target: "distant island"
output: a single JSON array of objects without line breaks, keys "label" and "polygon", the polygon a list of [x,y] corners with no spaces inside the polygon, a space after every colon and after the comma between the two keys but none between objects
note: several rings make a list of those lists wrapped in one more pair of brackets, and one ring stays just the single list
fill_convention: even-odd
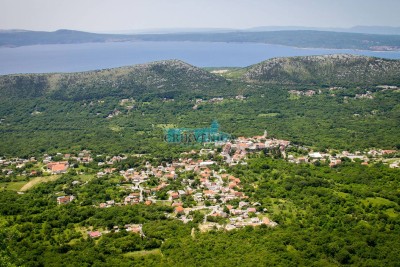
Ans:
[{"label": "distant island", "polygon": [[[38,31],[14,30],[4,30],[0,31],[0,47],[14,47],[45,44],[64,44],[87,43],[121,42],[144,41],[151,41],[155,42],[164,41],[181,41],[204,42],[238,42],[274,44],[304,48],[354,49],[377,51],[400,51],[400,35],[394,34],[379,34],[348,32],[340,32],[336,30],[325,30],[293,29],[274,30],[262,27],[258,29],[240,30],[185,32],[172,33],[136,34],[102,34],[77,31],[63,29],[52,32]],[[395,30],[383,32],[397,32]]]}]

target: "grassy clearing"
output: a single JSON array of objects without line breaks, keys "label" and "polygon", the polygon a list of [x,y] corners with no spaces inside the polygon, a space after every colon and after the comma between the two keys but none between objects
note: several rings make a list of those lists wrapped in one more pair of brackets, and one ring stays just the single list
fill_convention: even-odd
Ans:
[{"label": "grassy clearing", "polygon": [[47,182],[54,181],[61,177],[61,175],[51,175],[53,176],[42,177],[38,177],[34,178],[27,183],[21,187],[19,191],[26,191],[30,189],[34,186],[41,183]]},{"label": "grassy clearing", "polygon": [[17,182],[8,182],[0,183],[0,190],[5,190],[20,191],[20,189],[28,182],[24,181],[19,181]]},{"label": "grassy clearing", "polygon": [[341,192],[337,191],[334,191],[335,194],[342,198],[347,198],[351,195],[348,193]]},{"label": "grassy clearing", "polygon": [[242,77],[246,72],[246,69],[233,69],[226,72],[220,74],[220,75],[228,79],[238,79]]},{"label": "grassy clearing", "polygon": [[159,249],[155,249],[151,250],[146,250],[130,252],[124,254],[125,257],[131,258],[147,256],[151,255],[155,255],[162,256],[161,250]]},{"label": "grassy clearing", "polygon": [[300,96],[292,94],[290,94],[289,99],[290,100],[296,100],[300,99]]},{"label": "grassy clearing", "polygon": [[115,125],[113,125],[109,127],[112,131],[117,132],[121,132],[122,131],[122,127]]},{"label": "grassy clearing", "polygon": [[392,218],[396,218],[398,215],[398,213],[393,209],[395,208],[389,208],[391,209],[387,209],[385,213],[390,217]]},{"label": "grassy clearing", "polygon": [[83,181],[84,182],[92,180],[94,176],[93,174],[83,174],[79,175],[79,180]]},{"label": "grassy clearing", "polygon": [[169,128],[174,128],[177,126],[174,124],[158,124],[155,126],[162,129]]},{"label": "grassy clearing", "polygon": [[361,201],[366,205],[370,204],[374,206],[392,206],[397,204],[387,199],[379,197],[374,197],[376,198],[367,198],[364,200]]},{"label": "grassy clearing", "polygon": [[280,114],[278,113],[265,113],[263,114],[258,114],[258,117],[274,117]]},{"label": "grassy clearing", "polygon": [[5,217],[0,217],[0,227],[3,227],[5,224],[6,226],[7,220]]},{"label": "grassy clearing", "polygon": [[86,239],[88,238],[88,234],[87,232],[91,230],[92,230],[92,229],[81,226],[75,225],[75,231],[81,233],[83,238]]},{"label": "grassy clearing", "polygon": [[155,205],[162,206],[170,206],[172,205],[172,201],[168,200],[157,200],[155,204]]}]

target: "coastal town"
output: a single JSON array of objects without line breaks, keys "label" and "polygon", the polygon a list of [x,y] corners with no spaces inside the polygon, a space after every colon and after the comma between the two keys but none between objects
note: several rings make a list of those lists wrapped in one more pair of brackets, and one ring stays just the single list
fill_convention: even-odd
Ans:
[{"label": "coastal town", "polygon": [[[10,159],[0,158],[0,170],[4,181],[25,177],[26,181],[40,177],[53,177],[68,173],[74,173],[80,175],[87,175],[89,168],[84,166],[95,166],[95,170],[91,169],[92,179],[106,179],[111,176],[119,178],[119,183],[114,186],[124,190],[125,195],[119,199],[110,199],[104,202],[96,203],[93,207],[102,209],[114,206],[135,205],[159,205],[171,207],[170,212],[166,212],[166,217],[187,223],[193,220],[196,213],[202,215],[202,223],[198,225],[201,231],[216,229],[229,231],[247,226],[257,226],[264,225],[275,228],[278,224],[270,219],[270,212],[259,203],[250,201],[242,189],[242,177],[235,176],[227,172],[226,168],[238,165],[246,165],[249,156],[256,153],[274,152],[276,156],[294,164],[328,164],[332,169],[341,164],[344,160],[353,161],[366,166],[375,162],[382,162],[392,168],[399,168],[400,162],[397,150],[389,150],[373,149],[366,151],[355,151],[351,153],[347,151],[315,151],[303,146],[293,145],[290,141],[270,138],[266,130],[263,135],[250,137],[239,137],[235,139],[206,146],[202,149],[182,153],[180,158],[169,162],[153,166],[149,161],[137,168],[124,168],[120,163],[128,159],[128,155],[117,155],[113,156],[93,155],[89,150],[84,150],[76,154],[66,154],[44,155],[40,160],[33,157],[26,159],[16,158]],[[92,238],[100,237],[104,232],[125,230],[137,233],[143,236],[142,225],[138,224],[129,224],[122,228],[118,226],[102,231],[94,230],[88,232],[88,236]],[[60,192],[54,197],[58,205],[66,205],[70,203],[79,203],[79,195],[70,195]],[[72,186],[85,186],[86,182],[78,180],[72,182]],[[18,193],[23,195],[25,190],[21,189]]]}]

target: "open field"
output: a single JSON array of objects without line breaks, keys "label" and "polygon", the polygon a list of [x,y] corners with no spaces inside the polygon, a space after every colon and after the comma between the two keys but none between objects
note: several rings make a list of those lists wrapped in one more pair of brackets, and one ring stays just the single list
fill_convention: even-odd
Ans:
[{"label": "open field", "polygon": [[60,178],[60,175],[51,175],[53,176],[43,177],[38,177],[34,178],[30,181],[21,187],[19,191],[20,191],[24,192],[28,190],[34,186],[40,183],[48,182],[58,180],[56,179]]},{"label": "open field", "polygon": [[0,188],[1,190],[5,190],[20,191],[21,187],[22,187],[28,182],[24,181],[19,181],[17,182],[8,182],[0,183]]},{"label": "open field", "polygon": [[162,256],[161,250],[159,249],[152,249],[154,250],[149,250],[137,251],[125,253],[124,256],[127,257],[131,258],[136,257],[141,257],[151,255],[157,255]]}]

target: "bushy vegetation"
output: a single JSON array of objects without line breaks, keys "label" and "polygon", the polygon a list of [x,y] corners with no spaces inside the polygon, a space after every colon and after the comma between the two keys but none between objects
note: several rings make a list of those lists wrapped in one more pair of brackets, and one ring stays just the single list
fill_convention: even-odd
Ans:
[{"label": "bushy vegetation", "polygon": [[[102,98],[97,100],[67,101],[46,98],[28,99],[0,100],[0,134],[1,138],[0,151],[1,155],[19,156],[40,155],[44,152],[76,152],[86,148],[99,153],[117,154],[122,153],[146,153],[155,152],[166,153],[170,149],[177,148],[164,144],[162,136],[164,127],[208,127],[212,119],[217,119],[225,132],[238,136],[259,135],[266,129],[271,136],[290,140],[297,143],[320,148],[330,148],[352,150],[376,147],[391,149],[399,146],[399,111],[400,93],[390,90],[373,92],[373,99],[355,99],[356,94],[361,94],[375,87],[341,89],[334,92],[335,96],[326,88],[314,86],[307,87],[282,85],[256,85],[248,87],[240,87],[233,92],[212,91],[225,99],[219,103],[200,103],[195,111],[195,98],[211,99],[206,93],[187,96],[188,92],[184,92],[172,101],[155,96],[136,99],[129,110],[119,103],[122,98],[112,97]],[[298,90],[311,89],[321,93],[308,97],[304,96],[293,98],[289,91],[294,89]],[[246,94],[247,98],[241,101],[231,98],[240,93]],[[106,118],[117,110],[121,113],[111,118]]]}]

